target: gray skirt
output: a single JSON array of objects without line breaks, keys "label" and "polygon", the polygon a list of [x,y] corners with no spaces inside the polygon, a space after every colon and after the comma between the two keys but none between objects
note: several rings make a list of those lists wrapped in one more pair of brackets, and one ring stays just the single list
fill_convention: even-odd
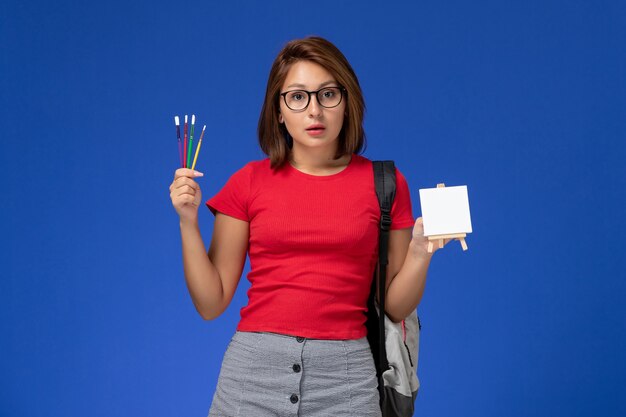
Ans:
[{"label": "gray skirt", "polygon": [[237,331],[231,340],[225,353],[210,411],[209,417],[237,417],[292,416],[315,417],[329,416],[381,417],[374,362],[367,339],[347,340],[331,340],[309,339],[272,333],[243,332]]}]

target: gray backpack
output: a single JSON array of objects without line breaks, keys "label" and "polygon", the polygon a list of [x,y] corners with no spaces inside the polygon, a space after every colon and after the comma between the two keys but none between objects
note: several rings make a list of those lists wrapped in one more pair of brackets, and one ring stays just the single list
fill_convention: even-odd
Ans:
[{"label": "gray backpack", "polygon": [[[375,272],[368,304],[368,315],[366,324],[368,331],[368,339],[374,358],[377,374],[381,408],[383,417],[413,417],[415,399],[419,388],[419,381],[417,377],[417,370],[419,346],[419,336],[421,325],[416,310],[399,323],[394,323],[384,314],[379,313],[384,310],[385,296],[386,269],[388,262],[388,246],[392,204],[395,197],[396,182],[394,161],[373,161],[376,191],[381,210],[379,244],[378,281]],[[380,295],[380,306],[375,302],[376,284]]]}]

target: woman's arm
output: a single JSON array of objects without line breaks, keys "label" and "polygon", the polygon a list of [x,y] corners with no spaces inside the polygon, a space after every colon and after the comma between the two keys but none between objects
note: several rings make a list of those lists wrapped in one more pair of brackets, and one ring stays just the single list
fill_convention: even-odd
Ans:
[{"label": "woman's arm", "polygon": [[[413,230],[410,228],[390,231],[389,248],[389,262],[387,270],[385,310],[390,319],[395,322],[399,322],[409,315],[419,304],[424,292],[428,268],[433,254],[439,247],[435,244],[435,250],[431,253],[427,252],[428,239],[423,236],[423,222],[421,217],[416,220]],[[444,245],[449,241],[445,240]]]},{"label": "woman's arm", "polygon": [[227,307],[232,299],[240,278],[244,265],[248,245],[249,223],[220,213],[216,215],[211,246],[207,255],[198,225],[198,209],[202,202],[201,188],[194,179],[204,174],[185,168],[181,168],[176,171],[174,180],[170,186],[170,195],[173,205],[180,217],[184,273],[188,290],[196,309],[203,318],[208,320],[218,317]]},{"label": "woman's arm", "polygon": [[230,303],[237,287],[244,267],[249,235],[249,223],[236,219],[218,212],[215,219],[213,234],[208,256],[196,222],[180,222],[181,231],[184,273],[189,292],[197,311],[206,320],[211,320],[222,314]]}]

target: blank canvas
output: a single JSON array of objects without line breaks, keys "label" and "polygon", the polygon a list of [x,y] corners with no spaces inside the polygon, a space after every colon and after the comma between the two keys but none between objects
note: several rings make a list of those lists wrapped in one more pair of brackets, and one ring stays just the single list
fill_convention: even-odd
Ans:
[{"label": "blank canvas", "polygon": [[472,231],[468,197],[467,186],[455,186],[448,187],[420,189],[419,192],[424,228],[424,235],[427,236],[447,234],[471,233]]}]

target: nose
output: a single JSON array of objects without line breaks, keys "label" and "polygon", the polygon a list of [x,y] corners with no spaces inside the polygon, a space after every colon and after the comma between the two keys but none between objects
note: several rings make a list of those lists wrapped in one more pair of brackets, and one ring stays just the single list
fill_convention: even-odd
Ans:
[{"label": "nose", "polygon": [[308,107],[308,111],[310,115],[315,117],[320,115],[322,110],[322,106],[320,106],[316,94],[312,94],[310,100]]}]

